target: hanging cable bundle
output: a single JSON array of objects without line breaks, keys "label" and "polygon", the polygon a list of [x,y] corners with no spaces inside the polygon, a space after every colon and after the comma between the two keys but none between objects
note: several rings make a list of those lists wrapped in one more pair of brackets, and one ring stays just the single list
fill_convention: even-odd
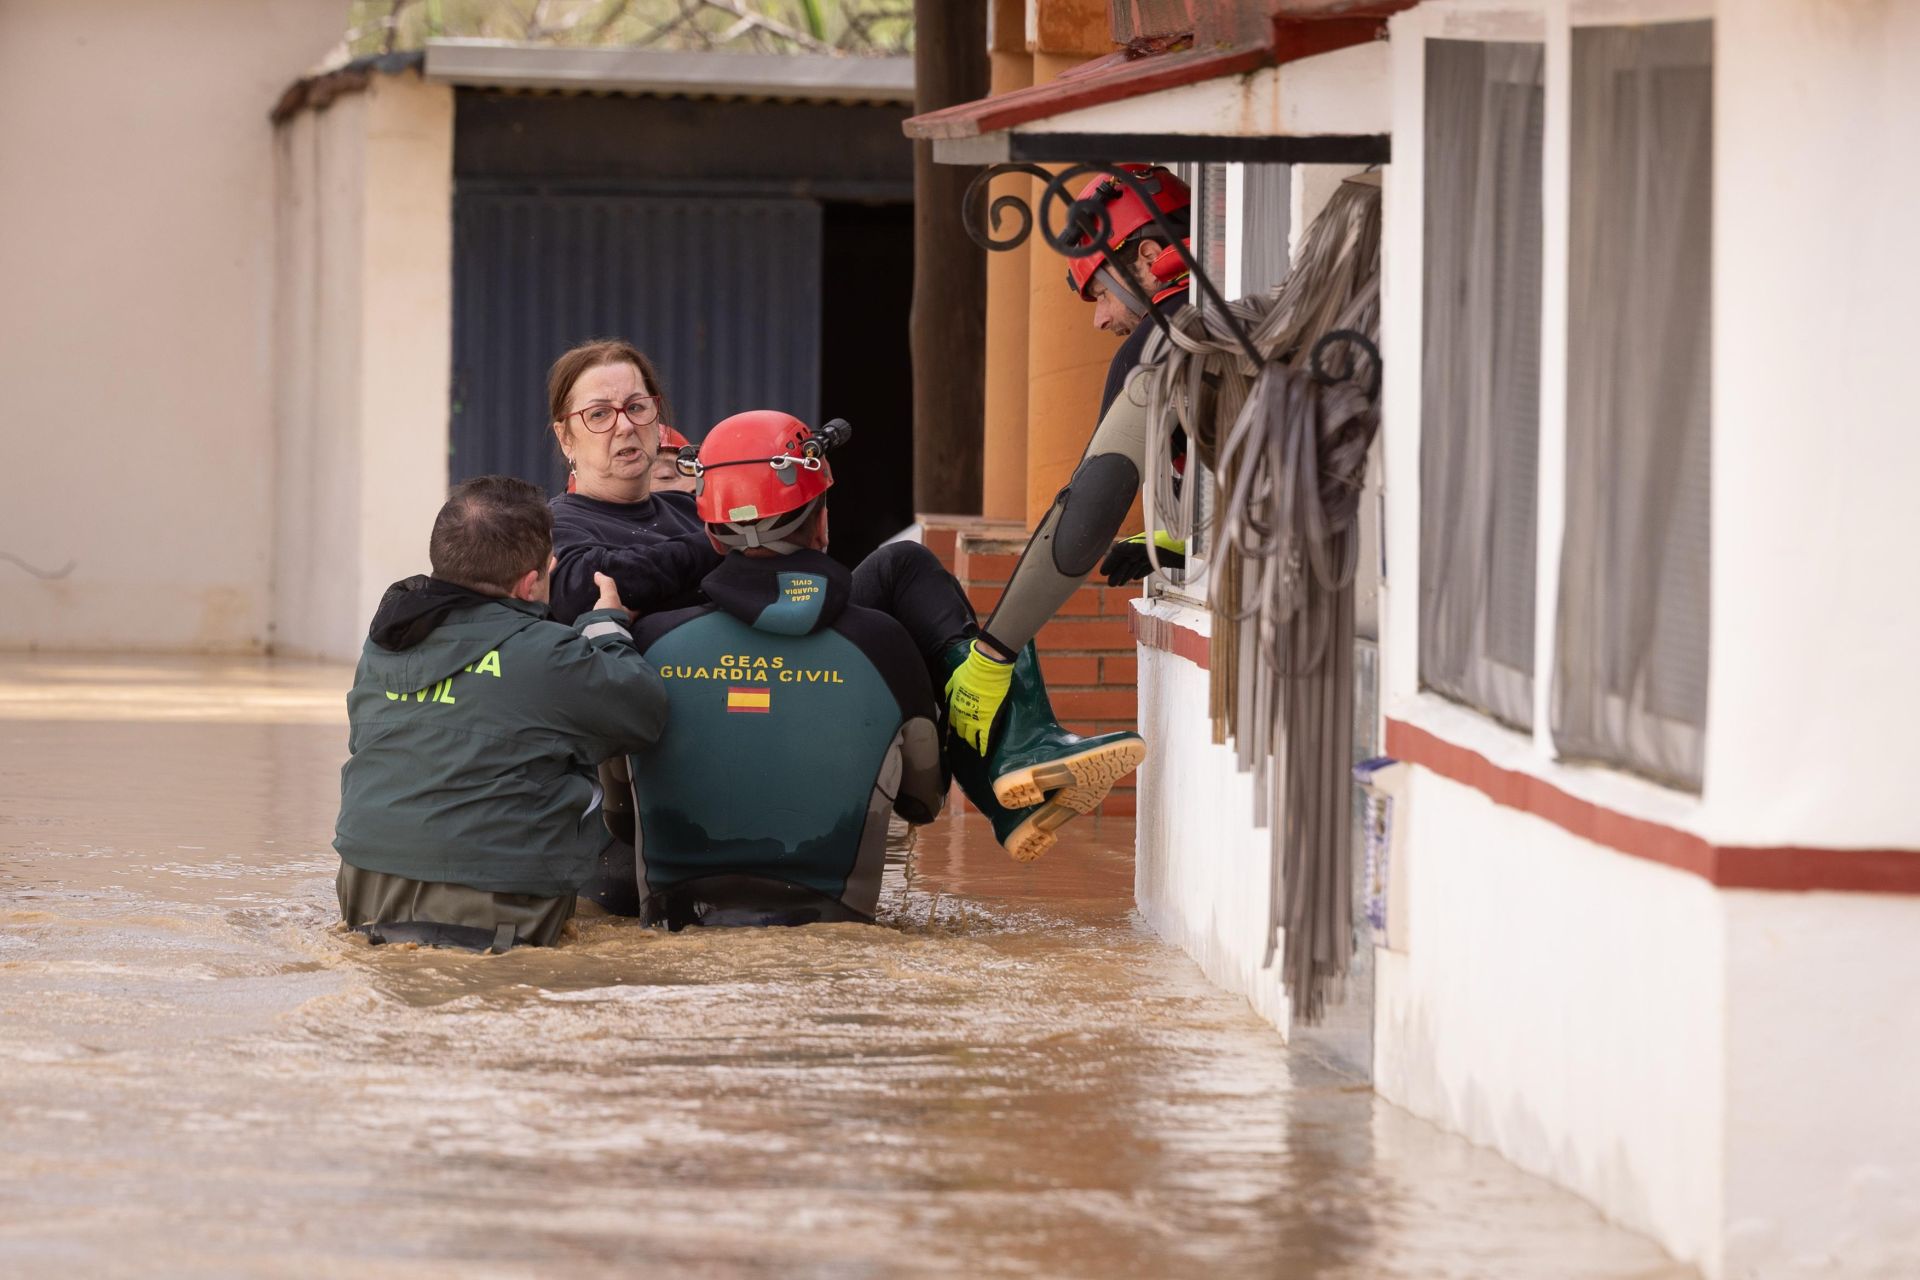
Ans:
[{"label": "hanging cable bundle", "polygon": [[[1273,294],[1228,303],[1226,318],[1197,306],[1182,310],[1149,354],[1146,524],[1189,538],[1201,514],[1194,484],[1177,484],[1170,464],[1172,431],[1178,426],[1214,475],[1209,601],[1213,616],[1210,705],[1216,742],[1232,741],[1240,769],[1258,773],[1254,820],[1273,832],[1274,849],[1266,961],[1270,965],[1284,927],[1283,975],[1298,1018],[1314,1023],[1348,970],[1352,947],[1349,803],[1353,704],[1354,578],[1359,556],[1358,509],[1369,447],[1377,431],[1380,201],[1377,182],[1344,182],[1308,231],[1293,272]],[[1235,330],[1248,335],[1265,360],[1252,363]]]}]

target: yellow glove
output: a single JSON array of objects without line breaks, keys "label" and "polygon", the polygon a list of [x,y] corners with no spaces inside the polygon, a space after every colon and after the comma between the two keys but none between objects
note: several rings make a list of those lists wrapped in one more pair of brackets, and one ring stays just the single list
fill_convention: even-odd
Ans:
[{"label": "yellow glove", "polygon": [[951,675],[946,687],[949,711],[949,726],[955,734],[984,758],[994,720],[1010,688],[1012,676],[1012,664],[999,661],[987,655],[976,643],[970,645],[967,658]]}]

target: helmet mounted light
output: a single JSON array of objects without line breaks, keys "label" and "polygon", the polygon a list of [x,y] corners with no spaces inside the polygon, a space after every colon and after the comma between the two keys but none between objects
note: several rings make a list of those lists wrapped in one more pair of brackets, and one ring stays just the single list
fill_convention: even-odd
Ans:
[{"label": "helmet mounted light", "polygon": [[715,425],[699,447],[680,450],[675,469],[695,480],[695,501],[700,516],[718,542],[737,548],[766,548],[786,554],[799,549],[790,539],[805,523],[834,481],[826,453],[851,439],[852,427],[843,419],[835,419],[815,431],[795,417],[778,411],[762,410],[737,414]]},{"label": "helmet mounted light", "polygon": [[852,426],[844,419],[833,419],[801,442],[799,454],[787,453],[771,455],[763,458],[742,458],[704,463],[700,457],[700,446],[688,444],[679,450],[675,462],[676,470],[682,475],[699,479],[706,471],[718,468],[765,463],[781,474],[785,483],[794,483],[794,477],[790,469],[797,467],[808,472],[818,472],[826,465],[824,454],[851,441]]}]

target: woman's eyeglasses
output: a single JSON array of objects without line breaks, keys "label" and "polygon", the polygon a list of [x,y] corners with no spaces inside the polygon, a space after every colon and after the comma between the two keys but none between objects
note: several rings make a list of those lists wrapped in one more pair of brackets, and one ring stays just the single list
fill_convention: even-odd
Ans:
[{"label": "woman's eyeglasses", "polygon": [[596,433],[605,433],[613,428],[618,415],[624,414],[636,428],[652,424],[658,420],[658,398],[651,396],[635,396],[619,407],[605,402],[593,404],[566,416],[580,418],[587,430]]}]

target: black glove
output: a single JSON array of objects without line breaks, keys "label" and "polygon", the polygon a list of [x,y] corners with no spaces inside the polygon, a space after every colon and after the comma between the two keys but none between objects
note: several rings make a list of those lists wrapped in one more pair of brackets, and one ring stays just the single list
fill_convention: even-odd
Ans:
[{"label": "black glove", "polygon": [[[1099,572],[1107,574],[1107,585],[1115,587],[1141,580],[1154,570],[1148,554],[1147,534],[1141,533],[1114,543],[1099,566]],[[1163,533],[1155,536],[1161,569],[1183,568],[1185,564],[1184,545]]]}]

